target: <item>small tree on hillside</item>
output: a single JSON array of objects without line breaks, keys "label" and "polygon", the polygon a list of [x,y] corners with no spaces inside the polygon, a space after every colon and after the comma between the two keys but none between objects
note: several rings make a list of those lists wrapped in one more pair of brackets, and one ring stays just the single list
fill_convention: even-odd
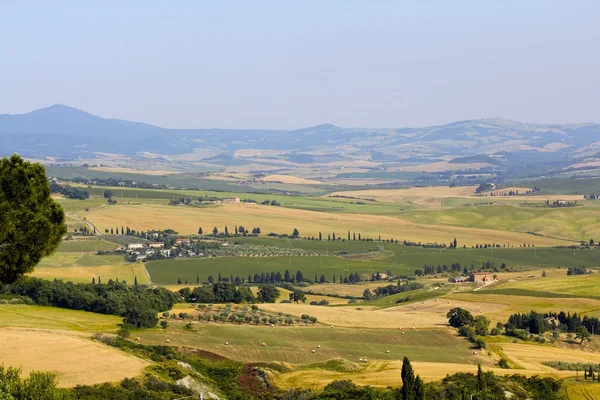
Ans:
[{"label": "small tree on hillside", "polygon": [[295,238],[297,238],[300,234],[297,228],[294,228],[292,235]]}]

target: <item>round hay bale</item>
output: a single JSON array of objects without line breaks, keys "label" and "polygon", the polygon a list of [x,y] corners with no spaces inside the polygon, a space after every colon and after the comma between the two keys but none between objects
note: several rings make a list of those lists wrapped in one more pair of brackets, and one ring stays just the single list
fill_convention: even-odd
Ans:
[{"label": "round hay bale", "polygon": [[314,349],[310,352],[315,353],[316,353],[316,350]]},{"label": "round hay bale", "polygon": [[261,345],[264,346],[266,346],[266,343],[263,342]]},{"label": "round hay bale", "polygon": [[332,330],[334,327],[332,324],[331,326]]},{"label": "round hay bale", "polygon": [[403,336],[405,333],[403,330],[402,332]]},{"label": "round hay bale", "polygon": [[140,337],[136,337],[135,339],[136,341],[140,341]]},{"label": "round hay bale", "polygon": [[387,353],[390,353],[390,351],[388,350],[384,351]]},{"label": "round hay bale", "polygon": [[410,329],[415,330],[415,327],[414,326]]},{"label": "round hay bale", "polygon": [[166,343],[170,343],[170,339],[166,339]]},{"label": "round hay bale", "polygon": [[273,327],[276,325],[272,324],[269,326]]},{"label": "round hay bale", "polygon": [[227,341],[223,344],[228,345],[229,345],[229,342]]},{"label": "round hay bale", "polygon": [[363,362],[363,358],[359,358],[359,362]]},{"label": "round hay bale", "polygon": [[319,345],[317,345],[317,348],[321,348],[321,346]]}]

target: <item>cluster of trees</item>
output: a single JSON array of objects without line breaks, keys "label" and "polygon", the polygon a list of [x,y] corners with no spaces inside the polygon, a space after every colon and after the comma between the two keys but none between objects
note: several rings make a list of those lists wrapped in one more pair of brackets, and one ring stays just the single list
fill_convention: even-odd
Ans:
[{"label": "cluster of trees", "polygon": [[460,334],[466,337],[480,348],[485,350],[486,346],[484,340],[476,336],[484,336],[488,335],[490,322],[486,317],[482,315],[475,317],[467,310],[458,307],[452,309],[447,313],[447,317],[451,326],[457,328]]},{"label": "cluster of trees", "polygon": [[75,199],[84,200],[89,198],[89,192],[78,188],[67,185],[61,185],[55,182],[50,182],[51,193],[59,193],[66,197],[70,199]]},{"label": "cluster of trees", "polygon": [[229,282],[217,282],[213,284],[196,287],[192,289],[186,288],[180,289],[178,292],[186,302],[211,304],[214,303],[233,303],[237,304],[246,303],[274,303],[280,295],[279,289],[272,285],[261,285],[256,296],[252,292],[248,287],[241,287]]},{"label": "cluster of trees", "polygon": [[[433,265],[425,265],[423,269],[415,269],[415,276],[431,275],[440,274],[448,272],[452,272],[461,273],[466,276],[470,275],[470,273],[476,271],[474,264],[472,264],[468,268],[465,264],[463,267],[460,263],[456,262],[451,264],[450,266],[445,265],[439,265],[436,267]],[[488,260],[489,261],[483,262],[478,271],[489,270],[495,272],[499,271],[498,267]],[[505,269],[507,267],[506,263],[502,263],[500,267],[501,269]]]},{"label": "cluster of trees", "polygon": [[586,267],[584,266],[579,266],[577,267],[569,267],[567,271],[567,275],[582,275],[587,274],[589,273]]},{"label": "cluster of trees", "polygon": [[362,298],[367,301],[409,291],[417,290],[423,288],[422,284],[415,282],[408,282],[402,285],[399,280],[398,283],[394,285],[392,284],[386,286],[374,288],[373,294],[369,288],[364,290]]},{"label": "cluster of trees", "polygon": [[2,293],[29,297],[37,304],[77,310],[81,310],[104,314],[118,315],[124,317],[124,322],[137,327],[154,327],[158,321],[156,314],[162,311],[170,310],[178,300],[178,296],[169,290],[162,288],[151,288],[143,286],[129,286],[124,283],[110,281],[106,284],[77,284],[57,280],[49,281],[37,278],[25,278],[2,288]]},{"label": "cluster of trees", "polygon": [[[243,226],[235,226],[233,232],[230,232],[229,227],[225,226],[223,231],[219,231],[219,228],[215,226],[212,230],[212,236],[217,237],[231,237],[244,236],[244,237],[249,235],[256,236],[260,235],[262,233],[260,227],[253,227],[251,231],[250,231]],[[204,231],[202,227],[198,227],[198,235],[205,235]]]},{"label": "cluster of trees", "polygon": [[519,313],[511,315],[505,325],[507,332],[513,329],[521,329],[533,334],[542,334],[548,331],[559,330],[563,332],[574,333],[579,334],[582,327],[588,332],[583,334],[585,340],[592,333],[596,335],[600,334],[600,319],[595,317],[583,316],[583,318],[576,313],[571,314],[567,312],[562,311],[558,313],[540,313],[532,311],[528,314],[523,314]]},{"label": "cluster of trees", "polygon": [[260,204],[265,205],[276,206],[280,206],[280,203],[276,200],[265,200],[260,203]]}]

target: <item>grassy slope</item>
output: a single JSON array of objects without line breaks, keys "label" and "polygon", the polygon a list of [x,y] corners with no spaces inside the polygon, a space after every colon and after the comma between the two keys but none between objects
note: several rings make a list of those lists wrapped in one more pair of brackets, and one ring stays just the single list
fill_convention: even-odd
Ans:
[{"label": "grassy slope", "polygon": [[[310,326],[275,327],[208,323],[196,323],[197,332],[189,332],[182,329],[183,322],[172,322],[167,331],[152,330],[135,333],[145,342],[161,344],[168,338],[172,345],[182,345],[200,348],[242,361],[281,361],[293,363],[311,363],[339,357],[355,361],[362,357],[390,360],[395,360],[406,355],[412,360],[465,363],[470,364],[477,362],[471,353],[469,343],[447,329],[433,329],[408,332],[404,335],[396,330],[380,329],[330,328],[322,325]],[[318,350],[313,355],[312,349]],[[267,346],[262,346],[263,341]]]},{"label": "grassy slope", "polygon": [[0,327],[17,327],[43,329],[64,330],[83,332],[111,332],[117,330],[117,325],[122,322],[122,318],[117,316],[99,314],[88,312],[71,310],[33,305],[0,305]]}]

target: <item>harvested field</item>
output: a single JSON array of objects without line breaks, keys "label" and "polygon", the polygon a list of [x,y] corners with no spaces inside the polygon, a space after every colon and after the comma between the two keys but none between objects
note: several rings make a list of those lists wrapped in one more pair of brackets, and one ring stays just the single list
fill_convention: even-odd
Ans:
[{"label": "harvested field", "polygon": [[291,184],[310,185],[323,185],[324,183],[320,181],[308,179],[303,178],[291,175],[278,175],[274,174],[270,175],[261,178],[262,181],[269,182],[279,182]]},{"label": "harvested field", "polygon": [[221,323],[195,323],[196,332],[183,330],[184,321],[175,321],[166,331],[158,330],[145,330],[136,333],[144,343],[163,344],[169,339],[171,345],[182,345],[211,351],[233,359],[245,362],[268,362],[277,361],[298,364],[307,364],[324,361],[335,358],[342,358],[358,363],[360,358],[376,359],[392,361],[407,355],[411,360],[451,362],[475,365],[482,360],[472,354],[470,343],[457,335],[452,329],[444,328],[409,331],[403,335],[395,329],[341,328],[332,329],[321,324],[313,325],[271,326],[259,325]]},{"label": "harvested field", "polygon": [[6,366],[21,367],[24,375],[28,375],[32,371],[39,371],[56,373],[60,387],[69,387],[86,384],[91,385],[106,382],[116,382],[128,377],[134,377],[140,374],[149,363],[140,359],[73,333],[18,329],[1,329],[0,334],[0,361]]},{"label": "harvested field", "polygon": [[215,226],[222,228],[226,225],[231,227],[241,223],[247,226],[259,226],[263,232],[291,232],[294,228],[298,228],[301,236],[318,236],[319,232],[335,232],[343,236],[348,229],[352,232],[361,232],[363,236],[405,239],[416,241],[445,243],[455,236],[460,243],[467,245],[479,243],[526,243],[538,246],[564,244],[562,240],[516,232],[509,232],[491,229],[481,229],[473,227],[426,225],[419,221],[409,222],[403,219],[388,216],[353,214],[346,213],[336,214],[279,207],[256,205],[225,205],[221,207],[199,208],[144,204],[145,205],[124,205],[104,208],[90,211],[87,215],[89,221],[93,223],[102,231],[107,228],[124,225],[132,227],[137,230],[163,229],[172,228],[182,234],[195,234],[198,230],[198,221],[202,221],[204,228]]},{"label": "harvested field", "polygon": [[[313,389],[321,389],[332,381],[349,379],[357,384],[384,387],[390,386],[397,387],[401,385],[400,376],[403,361],[374,361],[367,365],[363,371],[348,373],[331,371],[319,369],[307,370],[300,370],[275,375],[275,383],[282,388],[305,387]],[[411,363],[416,374],[420,375],[426,382],[443,379],[447,374],[454,374],[460,372],[466,372],[477,373],[477,365],[436,362],[419,362],[411,359]],[[518,370],[518,373],[528,376],[537,375],[549,375],[557,377],[572,377],[574,372],[560,371],[546,373],[533,368],[533,370]],[[499,375],[504,375],[508,371],[498,368],[489,368],[493,361],[485,356],[480,356],[480,361],[484,370],[491,370]]]},{"label": "harvested field", "polygon": [[129,284],[133,284],[136,277],[139,284],[150,284],[150,279],[143,264],[124,264],[122,265],[109,265],[91,266],[87,267],[83,266],[61,267],[36,267],[34,271],[30,276],[41,278],[49,280],[59,279],[76,283],[91,283],[93,278],[98,281],[99,276],[102,282],[108,282],[109,279],[123,281]]}]

